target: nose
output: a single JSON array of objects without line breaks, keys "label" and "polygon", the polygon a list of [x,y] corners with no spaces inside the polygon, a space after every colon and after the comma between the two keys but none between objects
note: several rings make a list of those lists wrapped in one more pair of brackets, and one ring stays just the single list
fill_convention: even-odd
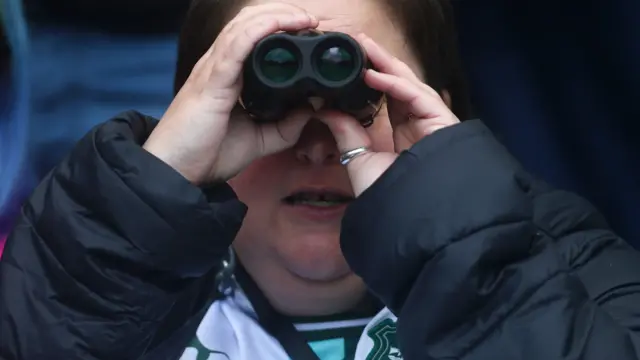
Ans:
[{"label": "nose", "polygon": [[304,128],[299,140],[294,149],[296,157],[299,161],[307,164],[322,165],[338,162],[339,154],[335,140],[328,127],[318,120],[311,120]]}]

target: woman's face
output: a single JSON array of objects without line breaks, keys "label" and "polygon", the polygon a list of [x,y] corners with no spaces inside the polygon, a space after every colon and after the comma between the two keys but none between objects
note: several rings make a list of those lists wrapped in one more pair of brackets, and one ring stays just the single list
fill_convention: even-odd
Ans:
[{"label": "woman's face", "polygon": [[[240,199],[248,206],[248,213],[234,245],[243,262],[249,267],[270,273],[287,272],[297,278],[315,282],[338,282],[353,276],[341,252],[339,241],[340,225],[347,202],[325,203],[313,200],[322,196],[339,198],[353,195],[345,168],[338,162],[340,156],[332,136],[327,127],[318,121],[312,121],[306,127],[298,143],[294,148],[256,161],[230,182]],[[305,9],[320,20],[319,30],[343,32],[353,36],[363,32],[410,66],[418,74],[422,74],[416,59],[408,48],[400,26],[394,23],[386,8],[374,0],[284,0]],[[384,107],[368,130],[372,137],[374,148],[379,151],[393,151],[392,132],[386,109]],[[274,0],[252,0],[249,5],[270,2]],[[287,198],[296,194],[299,201],[290,202]]]}]

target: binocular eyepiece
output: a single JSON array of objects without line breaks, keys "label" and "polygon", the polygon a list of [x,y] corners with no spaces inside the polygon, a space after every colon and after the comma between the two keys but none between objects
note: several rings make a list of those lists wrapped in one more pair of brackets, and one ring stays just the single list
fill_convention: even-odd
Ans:
[{"label": "binocular eyepiece", "polygon": [[256,121],[263,122],[277,121],[285,117],[290,110],[310,102],[312,98],[322,102],[324,108],[330,108],[344,112],[356,118],[364,126],[370,126],[382,103],[383,94],[367,86],[364,82],[364,71],[371,66],[358,42],[344,33],[332,32],[323,33],[314,30],[295,33],[277,33],[267,36],[257,44],[245,63],[243,76],[244,84],[239,103]]}]

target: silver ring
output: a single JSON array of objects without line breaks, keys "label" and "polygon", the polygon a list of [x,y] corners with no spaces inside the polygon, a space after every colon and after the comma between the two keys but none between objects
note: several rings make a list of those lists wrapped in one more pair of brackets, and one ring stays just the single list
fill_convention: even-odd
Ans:
[{"label": "silver ring", "polygon": [[358,156],[369,151],[368,147],[362,146],[357,148],[356,148],[345,152],[340,155],[340,162],[342,165],[346,165]]}]

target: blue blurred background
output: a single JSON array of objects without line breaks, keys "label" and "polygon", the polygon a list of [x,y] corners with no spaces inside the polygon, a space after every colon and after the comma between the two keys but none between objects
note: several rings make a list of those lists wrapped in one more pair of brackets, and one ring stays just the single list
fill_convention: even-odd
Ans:
[{"label": "blue blurred background", "polygon": [[172,85],[179,26],[190,1],[178,0],[110,0],[96,1],[74,0],[1,0],[4,45],[3,45],[0,90],[0,175],[0,235],[8,232],[21,203],[39,181],[70,149],[76,141],[92,127],[125,110],[136,109],[157,117],[161,116],[172,98]]},{"label": "blue blurred background", "polygon": [[[596,204],[605,214],[616,231],[633,244],[640,247],[640,138],[635,126],[640,116],[640,0],[580,1],[522,0],[518,1],[502,0],[484,1],[456,0],[461,48],[478,113],[528,169],[557,186],[578,192]],[[0,238],[9,231],[21,203],[44,174],[48,172],[89,128],[124,110],[137,109],[154,116],[160,116],[170,101],[179,25],[188,6],[189,0],[28,0],[0,0],[2,18],[0,52]]]}]

